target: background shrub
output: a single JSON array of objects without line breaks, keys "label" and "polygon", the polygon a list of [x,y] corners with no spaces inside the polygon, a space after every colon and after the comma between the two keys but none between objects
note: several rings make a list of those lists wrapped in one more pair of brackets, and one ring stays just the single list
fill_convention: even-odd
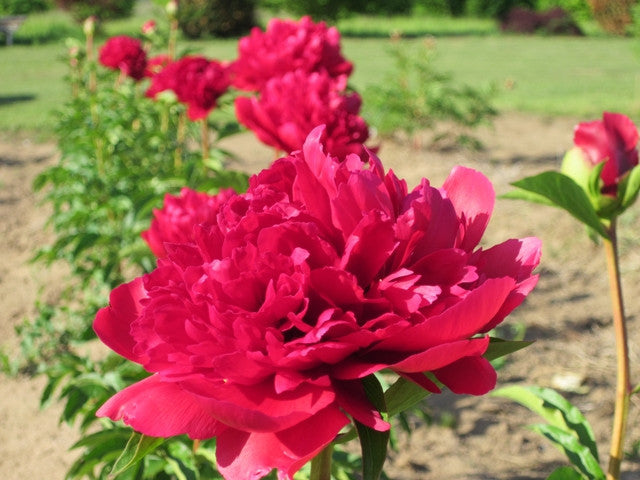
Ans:
[{"label": "background shrub", "polygon": [[227,37],[241,35],[247,32],[255,23],[255,14],[256,0],[181,0],[177,16],[180,27],[184,34],[190,38],[197,38],[208,34],[220,37]]},{"label": "background shrub", "polygon": [[605,31],[619,35],[625,34],[628,26],[632,23],[632,6],[636,3],[635,0],[589,0],[594,18]]},{"label": "background shrub", "polygon": [[19,15],[28,14],[33,12],[44,11],[50,9],[52,5],[50,0],[0,0],[0,15]]},{"label": "background shrub", "polygon": [[59,7],[70,12],[76,21],[82,22],[88,17],[93,15],[102,20],[106,20],[129,17],[132,13],[135,5],[135,0],[56,0]]}]

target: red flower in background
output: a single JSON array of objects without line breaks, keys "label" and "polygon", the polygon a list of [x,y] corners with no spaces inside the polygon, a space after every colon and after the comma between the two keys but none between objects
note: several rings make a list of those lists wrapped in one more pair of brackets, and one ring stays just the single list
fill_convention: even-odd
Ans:
[{"label": "red flower in background", "polygon": [[117,36],[109,39],[102,47],[99,52],[99,60],[102,65],[111,69],[123,71],[123,73],[136,80],[140,80],[144,77],[146,66],[147,56],[139,40],[126,36]]},{"label": "red flower in background", "polygon": [[602,193],[616,197],[618,183],[625,174],[638,164],[638,152],[636,147],[638,142],[638,132],[632,121],[624,114],[604,112],[602,120],[581,123],[576,126],[574,133],[574,144],[582,150],[590,164],[594,166],[604,161],[606,162],[601,173],[601,178],[603,182]]},{"label": "red flower in background", "polygon": [[364,156],[363,144],[369,136],[367,123],[358,115],[361,105],[361,97],[356,93],[344,93],[346,79],[337,81],[324,72],[308,73],[300,70],[286,74],[278,78],[273,78],[267,82],[258,98],[238,97],[235,102],[237,120],[252,131],[262,142],[286,153],[301,149],[308,134],[318,125],[326,124],[326,146],[328,153],[342,159],[352,152]]},{"label": "red flower in background", "polygon": [[540,243],[536,238],[512,239],[486,250],[477,247],[491,215],[495,194],[489,181],[478,172],[457,166],[439,190],[424,180],[409,193],[405,182],[385,170],[373,154],[366,164],[353,154],[341,162],[322,151],[320,127],[310,134],[302,149],[251,178],[247,193],[213,200],[214,218],[189,231],[193,237],[185,243],[164,244],[167,252],[153,272],[113,290],[109,306],[100,310],[93,325],[98,335],[110,348],[147,369],[152,375],[114,395],[97,413],[126,423],[146,435],[166,437],[183,434],[199,439],[217,437],[216,450],[219,470],[226,479],[257,479],[276,468],[285,480],[334,439],[351,418],[380,431],[390,428],[367,398],[360,379],[382,369],[391,369],[434,393],[440,390],[423,372],[429,372],[455,393],[482,394],[495,387],[496,373],[483,356],[490,339],[478,335],[494,327],[524,299],[538,280],[532,273],[540,258]]},{"label": "red flower in background", "polygon": [[214,196],[194,191],[188,188],[183,188],[179,196],[165,195],[163,208],[154,210],[154,218],[149,229],[141,234],[154,254],[159,258],[166,257],[165,243],[174,244],[182,244],[191,243],[195,237],[193,228],[207,227],[215,223],[220,206],[236,193],[231,189],[224,189]]},{"label": "red flower in background", "polygon": [[233,83],[236,88],[249,91],[260,91],[271,78],[278,77],[295,70],[301,70],[307,72],[325,71],[331,77],[349,76],[354,66],[342,56],[340,49],[340,34],[335,27],[328,28],[324,22],[315,23],[307,15],[298,22],[290,20],[272,19],[264,32],[255,26],[247,37],[240,39],[238,49],[238,58],[233,65],[234,78]]},{"label": "red flower in background", "polygon": [[188,106],[187,114],[191,120],[198,120],[206,117],[215,106],[218,98],[228,90],[230,82],[228,67],[219,62],[209,60],[203,57],[195,56],[187,56],[171,63],[158,73],[152,76],[151,84],[145,95],[154,98],[158,93],[167,90],[172,90],[180,101]]}]

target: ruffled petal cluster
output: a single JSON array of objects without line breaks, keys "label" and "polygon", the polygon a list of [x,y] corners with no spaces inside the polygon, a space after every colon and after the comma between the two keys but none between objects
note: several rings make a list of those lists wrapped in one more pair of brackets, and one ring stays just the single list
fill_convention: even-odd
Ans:
[{"label": "ruffled petal cluster", "polygon": [[[175,93],[179,101],[187,105],[187,115],[192,120],[204,119],[216,105],[217,100],[229,89],[230,81],[228,67],[222,63],[199,56],[186,56],[176,61],[170,63],[157,73],[151,76],[151,84],[146,93],[147,96],[153,98],[159,93],[168,89]],[[158,61],[163,62],[162,57]]]},{"label": "ruffled petal cluster", "polygon": [[147,56],[140,41],[134,38],[126,36],[116,36],[110,38],[101,48],[99,52],[99,62],[106,67],[115,70],[119,70],[128,76],[136,80],[142,79],[145,75]]},{"label": "ruffled petal cluster", "polygon": [[[365,163],[355,154],[340,162],[322,149],[322,127],[311,132],[302,150],[280,160],[251,179],[248,192],[213,199],[212,214],[186,231],[193,236],[182,243],[173,237],[162,243],[166,254],[152,272],[112,291],[109,306],[100,310],[94,322],[95,332],[110,348],[147,369],[153,375],[121,391],[100,408],[98,414],[127,423],[144,434],[161,437],[185,434],[198,439],[216,437],[218,469],[226,479],[257,479],[274,469],[286,480],[335,438],[339,431],[353,419],[380,431],[390,428],[367,398],[361,379],[382,369],[390,369],[432,392],[440,391],[433,378],[457,393],[482,394],[495,387],[496,373],[483,355],[489,343],[486,333],[522,302],[538,280],[532,272],[541,258],[538,238],[512,239],[487,249],[478,247],[492,212],[495,196],[491,183],[479,172],[457,166],[441,188],[432,187],[426,179],[411,191],[371,153]],[[157,242],[170,229],[158,228]]]},{"label": "ruffled petal cluster", "polygon": [[639,136],[636,127],[628,117],[619,113],[604,112],[602,119],[589,122],[584,122],[577,125],[574,132],[574,144],[581,149],[589,163],[593,166],[605,161],[604,167],[601,173],[601,178],[603,182],[602,193],[607,195],[616,196],[618,185],[623,176],[638,164],[638,156],[637,145]]},{"label": "ruffled petal cluster", "polygon": [[163,258],[167,256],[164,243],[175,244],[186,244],[192,242],[194,237],[193,228],[200,226],[208,226],[215,223],[220,206],[230,198],[235,192],[231,189],[222,189],[218,194],[214,196],[198,192],[185,187],[177,197],[169,194],[165,195],[163,208],[153,210],[154,217],[150,229],[141,234],[156,257]]},{"label": "ruffled petal cluster", "polygon": [[345,93],[346,82],[338,82],[325,72],[308,73],[298,70],[269,80],[264,86],[258,98],[238,97],[235,101],[236,116],[239,122],[254,132],[260,141],[279,150],[287,153],[300,150],[308,134],[318,125],[326,125],[327,140],[326,147],[330,153],[342,159],[352,152],[364,156],[363,143],[368,139],[369,133],[367,124],[359,115],[362,100],[357,93]]},{"label": "ruffled petal cluster", "polygon": [[261,91],[270,78],[279,77],[289,72],[300,70],[307,73],[323,71],[333,78],[350,75],[353,67],[342,55],[340,49],[340,34],[335,27],[328,28],[324,22],[315,23],[306,15],[297,22],[292,20],[272,19],[264,32],[255,26],[249,35],[240,39],[238,47],[238,58],[233,65],[234,78],[233,83],[236,88],[248,91]]}]

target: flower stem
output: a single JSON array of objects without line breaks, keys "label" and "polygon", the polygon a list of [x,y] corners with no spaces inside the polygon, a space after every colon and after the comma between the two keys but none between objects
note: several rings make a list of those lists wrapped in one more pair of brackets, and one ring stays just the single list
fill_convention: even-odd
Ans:
[{"label": "flower stem", "polygon": [[620,478],[620,468],[623,456],[624,441],[631,388],[629,376],[629,366],[627,336],[621,285],[617,244],[615,218],[609,228],[609,239],[604,240],[604,244],[608,270],[613,313],[613,321],[616,343],[617,367],[617,375],[615,405],[610,452],[607,480],[616,480]]},{"label": "flower stem", "polygon": [[331,443],[325,448],[315,457],[311,460],[311,467],[310,480],[331,480],[331,465],[333,450],[333,444]]},{"label": "flower stem", "polygon": [[209,143],[209,131],[206,117],[200,120],[201,124],[201,145],[203,160],[206,161],[209,157],[210,150]]}]

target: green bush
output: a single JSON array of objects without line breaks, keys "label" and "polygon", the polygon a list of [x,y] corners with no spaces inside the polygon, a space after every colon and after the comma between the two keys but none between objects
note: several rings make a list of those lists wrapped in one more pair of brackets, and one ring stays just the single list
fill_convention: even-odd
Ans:
[{"label": "green bush", "polygon": [[[295,15],[309,15],[315,20],[334,20],[356,14],[383,15],[389,15],[410,14],[415,5],[416,0],[396,0],[391,2],[383,0],[263,0],[260,5],[275,12],[285,11]],[[446,1],[441,1],[436,0],[429,3],[442,3],[446,5]]]},{"label": "green bush", "polygon": [[76,21],[82,22],[90,16],[94,16],[101,20],[108,20],[120,18],[125,18],[131,16],[135,4],[135,0],[56,0],[59,7],[70,12]]},{"label": "green bush", "polygon": [[228,37],[242,35],[255,25],[255,0],[182,0],[179,4],[177,15],[178,22],[183,33],[190,38],[197,38],[208,34],[219,37]]},{"label": "green bush", "polygon": [[559,7],[568,12],[575,21],[587,21],[593,19],[593,16],[587,0],[537,0],[536,5],[536,9],[540,11],[550,10],[555,7]]},{"label": "green bush", "polygon": [[513,7],[523,7],[531,9],[536,9],[536,0],[467,0],[466,2],[465,9],[466,13],[472,16],[496,18],[503,18]]},{"label": "green bush", "polygon": [[390,52],[395,64],[395,69],[385,76],[382,83],[366,87],[363,96],[363,115],[372,127],[376,128],[380,136],[391,136],[400,131],[416,140],[415,134],[421,130],[430,130],[433,134],[433,143],[442,146],[454,145],[472,148],[482,148],[481,142],[471,135],[471,130],[480,125],[489,123],[498,112],[492,107],[493,88],[479,89],[474,86],[460,85],[453,80],[450,74],[439,71],[434,64],[435,46],[427,41],[413,49],[401,42],[393,43]]},{"label": "green bush", "polygon": [[50,0],[0,0],[0,15],[22,15],[40,11],[44,11],[50,9],[52,5]]}]

